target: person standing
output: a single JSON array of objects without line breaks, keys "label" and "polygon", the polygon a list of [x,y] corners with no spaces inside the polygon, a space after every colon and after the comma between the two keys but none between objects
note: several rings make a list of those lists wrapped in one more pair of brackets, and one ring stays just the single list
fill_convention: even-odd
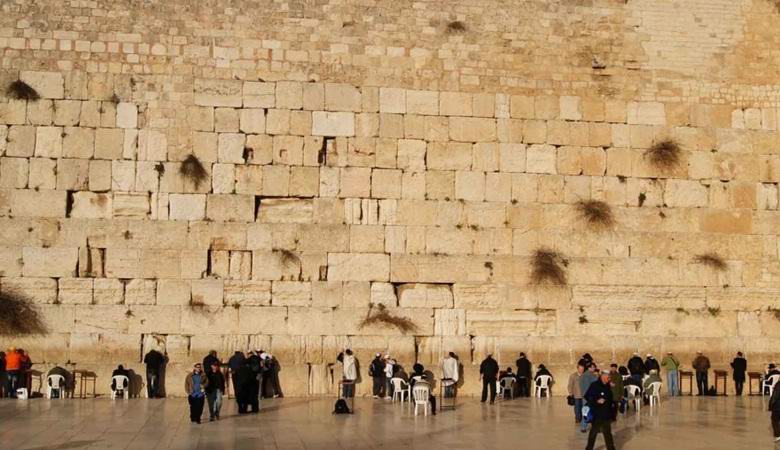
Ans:
[{"label": "person standing", "polygon": [[214,362],[221,365],[221,361],[218,357],[218,354],[216,350],[210,350],[207,356],[204,357],[203,362],[203,366],[204,370],[208,372],[210,368]]},{"label": "person standing", "polygon": [[0,398],[7,397],[7,378],[8,380],[6,369],[6,356],[5,352],[0,351]]},{"label": "person standing", "polygon": [[[239,414],[245,414],[249,412],[256,413],[259,409],[258,392],[257,388],[258,384],[257,380],[257,376],[250,365],[248,358],[239,368],[236,374],[236,379],[235,388]],[[251,407],[251,411],[247,410]]]},{"label": "person standing", "polygon": [[692,365],[696,373],[696,380],[699,397],[706,394],[708,389],[708,371],[711,367],[709,359],[699,350],[695,359],[693,360]]},{"label": "person standing", "polygon": [[621,412],[625,410],[621,407],[623,403],[623,398],[625,394],[623,379],[619,372],[617,364],[610,364],[610,382],[613,399],[613,417],[616,418],[619,408]]},{"label": "person standing", "polygon": [[651,370],[655,370],[659,372],[660,372],[660,367],[658,362],[653,356],[653,355],[648,353],[646,356],[646,359],[644,363],[645,365],[646,374],[649,374]]},{"label": "person standing", "polygon": [[357,362],[351,349],[346,349],[343,353],[338,356],[338,358],[342,363],[342,394],[344,398],[350,398],[354,397],[354,391],[355,383],[358,377],[357,368]]},{"label": "person standing", "polygon": [[147,394],[148,398],[155,398],[159,397],[159,386],[161,371],[166,361],[167,357],[158,351],[153,349],[144,356],[144,362],[146,365],[147,389]]},{"label": "person standing", "polygon": [[670,350],[662,361],[661,366],[665,368],[667,372],[667,379],[668,391],[670,396],[680,396],[679,375],[679,371],[680,363]]},{"label": "person standing", "polygon": [[584,365],[578,364],[575,372],[570,375],[568,382],[568,395],[574,399],[574,405],[573,405],[575,417],[575,423],[580,424],[583,420],[582,414],[583,402],[583,395],[580,384],[580,379],[585,371]]},{"label": "person standing", "polygon": [[189,373],[185,379],[185,391],[188,396],[188,400],[190,407],[190,416],[191,422],[200,424],[205,400],[205,394],[204,390],[208,385],[208,379],[202,372],[202,365],[198,363],[194,365],[193,371]]},{"label": "person standing", "polygon": [[771,422],[773,430],[774,442],[780,442],[780,382],[777,382],[774,386],[773,392],[770,398],[769,403],[769,411],[771,411]]},{"label": "person standing", "polygon": [[385,390],[385,400],[391,400],[394,390],[392,380],[394,376],[395,364],[395,360],[391,359],[389,354],[386,354],[384,358],[385,362],[385,370],[384,368],[386,385]]},{"label": "person standing", "polygon": [[372,389],[374,399],[381,399],[385,394],[384,390],[386,382],[385,371],[385,363],[381,357],[381,353],[376,353],[369,367],[369,374],[372,378]]},{"label": "person standing", "polygon": [[[595,363],[591,362],[588,368],[583,373],[579,379],[580,387],[580,391],[583,393],[587,393],[591,385],[599,379],[599,377]],[[580,430],[583,434],[587,431],[588,421],[583,419],[580,423]]]},{"label": "person standing", "polygon": [[516,361],[517,371],[517,376],[518,396],[523,397],[530,397],[531,393],[530,393],[532,374],[532,364],[522,351]]},{"label": "person standing", "polygon": [[745,376],[747,368],[747,360],[743,357],[743,353],[739,351],[734,359],[730,364],[733,372],[733,378],[735,385],[736,396],[741,396],[745,380]]},{"label": "person standing", "polygon": [[494,358],[493,360],[492,354],[488,354],[485,360],[483,360],[480,366],[480,377],[483,384],[482,388],[481,401],[483,404],[487,399],[488,389],[490,392],[490,403],[493,404],[496,396],[496,379],[500,368]]},{"label": "person standing", "polygon": [[610,383],[610,371],[603,370],[597,381],[592,383],[585,394],[585,399],[592,412],[593,422],[588,438],[586,450],[593,450],[596,438],[599,433],[603,434],[607,450],[615,450],[611,428],[611,423],[613,420],[613,398]]},{"label": "person standing", "polygon": [[240,368],[243,364],[246,358],[243,352],[239,351],[235,351],[233,355],[229,358],[228,362],[228,366],[230,371],[231,377],[231,381],[234,391],[234,393],[237,397],[238,393],[237,374]]},{"label": "person standing", "polygon": [[225,392],[225,378],[220,368],[220,365],[218,361],[212,361],[211,366],[209,367],[206,375],[207,379],[207,383],[205,391],[208,404],[210,421],[218,420],[219,418],[222,402],[223,393]]},{"label": "person standing", "polygon": [[21,358],[15,347],[10,347],[6,356],[7,387],[6,391],[9,397],[13,398],[17,398],[16,391],[17,387],[19,387],[19,381],[21,365]]},{"label": "person standing", "polygon": [[450,398],[454,397],[455,388],[459,380],[459,362],[454,352],[449,352],[448,356],[442,361],[442,377],[441,381],[444,386],[444,393],[445,397]]}]

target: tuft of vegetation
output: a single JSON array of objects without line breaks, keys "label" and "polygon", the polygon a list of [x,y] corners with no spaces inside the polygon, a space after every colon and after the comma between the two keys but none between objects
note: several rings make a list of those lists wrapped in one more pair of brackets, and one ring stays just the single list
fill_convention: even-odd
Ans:
[{"label": "tuft of vegetation", "polygon": [[712,268],[718,271],[724,271],[727,269],[727,265],[723,258],[718,255],[719,254],[712,252],[698,255],[694,258],[695,262]]},{"label": "tuft of vegetation", "polygon": [[165,173],[165,166],[163,162],[159,162],[154,166],[154,170],[158,173],[158,176],[163,176]]},{"label": "tuft of vegetation", "polygon": [[48,330],[39,312],[31,300],[19,294],[12,292],[4,292],[0,294],[0,336],[15,336],[38,335],[45,335]]},{"label": "tuft of vegetation", "polygon": [[279,248],[273,248],[272,252],[280,254],[280,259],[283,266],[287,267],[296,266],[300,263],[300,258],[293,252],[287,249]]},{"label": "tuft of vegetation", "polygon": [[452,21],[447,24],[447,32],[451,34],[458,34],[466,32],[467,30],[466,24],[460,21]]},{"label": "tuft of vegetation", "polygon": [[552,250],[545,248],[540,248],[535,251],[532,261],[532,266],[531,281],[535,284],[541,284],[545,282],[558,285],[566,285],[567,279],[565,269],[568,265],[568,261],[558,253]]},{"label": "tuft of vegetation", "polygon": [[121,101],[120,97],[115,93],[113,93],[109,100],[111,103],[116,104],[120,103]]},{"label": "tuft of vegetation", "polygon": [[776,320],[780,321],[780,309],[775,308],[771,307],[769,307],[768,306],[767,311],[772,313],[774,316]]},{"label": "tuft of vegetation", "polygon": [[645,153],[645,157],[656,167],[660,169],[668,169],[676,167],[680,163],[681,155],[681,149],[678,143],[671,139],[667,139],[654,143]]},{"label": "tuft of vegetation", "polygon": [[588,224],[597,229],[607,229],[613,227],[615,223],[614,217],[610,206],[605,202],[597,200],[587,200],[583,201],[580,201],[575,205],[580,215]]},{"label": "tuft of vegetation", "polygon": [[708,312],[712,317],[716,317],[720,315],[721,309],[720,307],[707,307],[707,310]]},{"label": "tuft of vegetation", "polygon": [[685,309],[681,307],[679,307],[675,310],[679,313],[681,313],[686,315],[690,315],[690,313]]},{"label": "tuft of vegetation", "polygon": [[392,315],[387,308],[382,303],[375,306],[371,303],[367,316],[361,322],[359,327],[361,328],[374,325],[395,327],[404,334],[411,332],[416,331],[417,327],[411,319]]},{"label": "tuft of vegetation", "polygon": [[190,154],[182,163],[180,169],[180,174],[185,178],[191,181],[195,185],[196,189],[207,179],[208,173],[198,158],[194,154]]},{"label": "tuft of vegetation", "polygon": [[581,324],[585,324],[589,322],[586,316],[584,315],[580,315],[579,318],[579,323]]},{"label": "tuft of vegetation", "polygon": [[32,87],[23,81],[21,80],[16,80],[9,85],[6,92],[9,97],[20,100],[28,100],[35,101],[40,99],[39,93]]}]

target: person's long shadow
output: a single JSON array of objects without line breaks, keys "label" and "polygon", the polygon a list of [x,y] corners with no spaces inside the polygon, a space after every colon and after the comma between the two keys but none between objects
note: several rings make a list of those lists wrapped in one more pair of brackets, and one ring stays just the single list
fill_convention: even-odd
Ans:
[{"label": "person's long shadow", "polygon": [[283,399],[272,406],[268,407],[261,407],[258,413],[252,414],[253,413],[241,414],[236,413],[225,416],[220,416],[219,422],[230,420],[240,419],[250,417],[261,415],[265,412],[278,411],[284,409],[292,408],[309,402],[309,400],[304,398],[293,400]]},{"label": "person's long shadow", "polygon": [[36,447],[30,447],[22,450],[50,450],[73,449],[80,448],[90,446],[101,441],[97,440],[74,440],[76,441],[63,442],[65,443]]}]

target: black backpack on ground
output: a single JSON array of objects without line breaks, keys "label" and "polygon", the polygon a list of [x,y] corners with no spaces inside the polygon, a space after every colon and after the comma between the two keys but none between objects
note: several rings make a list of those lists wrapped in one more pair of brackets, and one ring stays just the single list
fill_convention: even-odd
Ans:
[{"label": "black backpack on ground", "polygon": [[333,414],[348,414],[351,412],[350,411],[345,400],[346,399],[341,398],[336,401],[334,408]]}]

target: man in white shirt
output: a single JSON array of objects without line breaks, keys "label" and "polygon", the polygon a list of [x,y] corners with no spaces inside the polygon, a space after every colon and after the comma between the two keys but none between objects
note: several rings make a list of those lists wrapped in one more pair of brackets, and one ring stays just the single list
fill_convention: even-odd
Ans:
[{"label": "man in white shirt", "polygon": [[357,379],[357,369],[356,360],[351,349],[346,349],[344,353],[340,355],[342,364],[343,398],[349,398],[354,397],[354,384]]},{"label": "man in white shirt", "polygon": [[449,352],[448,356],[442,361],[442,382],[445,387],[445,396],[452,397],[454,393],[454,389],[459,379],[459,362],[454,352]]},{"label": "man in white shirt", "polygon": [[392,359],[388,353],[385,357],[385,366],[386,390],[385,400],[391,400],[393,393],[393,388],[392,379],[394,375],[394,369],[396,362]]}]

